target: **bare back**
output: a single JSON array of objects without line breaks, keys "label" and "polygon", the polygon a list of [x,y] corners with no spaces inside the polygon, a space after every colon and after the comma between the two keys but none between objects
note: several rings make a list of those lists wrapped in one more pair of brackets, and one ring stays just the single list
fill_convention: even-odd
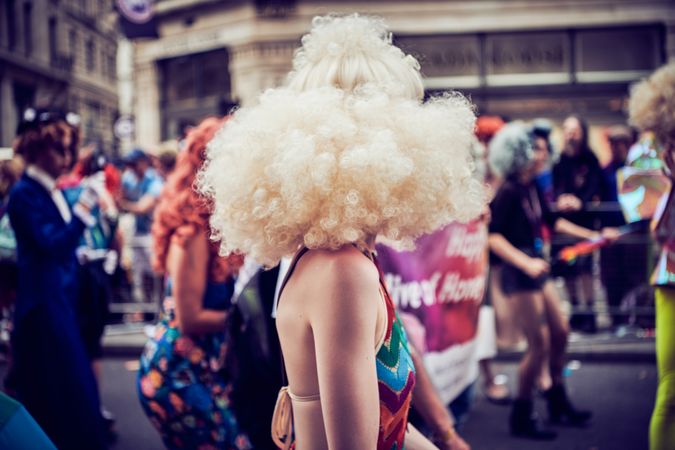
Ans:
[{"label": "bare back", "polygon": [[353,246],[347,246],[335,251],[315,250],[306,252],[294,266],[280,297],[277,319],[277,325],[293,400],[294,425],[297,450],[314,449],[375,448],[379,423],[379,403],[375,362],[376,348],[386,328],[386,308],[381,296],[378,272],[372,262]]}]

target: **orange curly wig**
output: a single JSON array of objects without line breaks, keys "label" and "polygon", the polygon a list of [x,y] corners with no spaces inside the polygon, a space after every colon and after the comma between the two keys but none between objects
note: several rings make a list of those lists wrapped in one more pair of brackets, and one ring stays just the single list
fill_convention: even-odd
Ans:
[{"label": "orange curly wig", "polygon": [[[210,202],[195,191],[193,186],[196,174],[204,163],[206,146],[226,120],[212,117],[206,119],[190,131],[186,139],[185,148],[178,156],[175,168],[168,178],[155,211],[152,232],[154,243],[154,255],[153,268],[160,273],[166,272],[166,261],[170,244],[185,245],[190,238],[204,231],[209,231],[209,219],[211,212]],[[243,256],[233,254],[223,258],[218,255],[219,243],[210,241],[209,280],[216,282],[224,281],[237,272],[243,261]]]}]

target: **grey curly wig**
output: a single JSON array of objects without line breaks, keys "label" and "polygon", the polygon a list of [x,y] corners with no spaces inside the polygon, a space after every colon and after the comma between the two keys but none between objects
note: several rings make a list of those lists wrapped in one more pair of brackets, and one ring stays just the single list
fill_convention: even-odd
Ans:
[{"label": "grey curly wig", "polygon": [[532,141],[528,128],[521,122],[513,122],[506,125],[499,130],[490,143],[488,158],[491,169],[499,176],[503,178],[509,178],[515,176],[530,164],[534,157]]}]

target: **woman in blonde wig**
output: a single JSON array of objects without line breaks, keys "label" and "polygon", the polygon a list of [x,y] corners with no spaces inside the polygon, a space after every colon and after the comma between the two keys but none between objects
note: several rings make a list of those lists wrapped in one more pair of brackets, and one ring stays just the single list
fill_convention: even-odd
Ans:
[{"label": "woman in blonde wig", "polygon": [[[672,263],[675,258],[675,199],[671,188],[671,194],[662,199],[663,210],[653,221],[655,237],[662,245],[662,251],[655,271],[652,277],[652,282],[656,287],[656,347],[659,382],[656,401],[650,424],[650,446],[652,450],[671,449],[675,448],[675,326],[675,268]],[[671,63],[659,69],[648,79],[635,86],[631,93],[629,106],[631,123],[640,129],[653,132],[669,174],[673,180],[675,171],[675,63]]]},{"label": "woman in blonde wig", "polygon": [[406,421],[415,375],[406,336],[382,280],[372,248],[378,237],[400,246],[411,246],[415,237],[434,230],[453,220],[467,220],[479,214],[485,205],[483,187],[472,176],[469,151],[475,121],[471,106],[462,96],[450,94],[422,103],[423,89],[417,61],[392,45],[391,36],[381,19],[354,15],[317,17],[295,55],[287,86],[263,93],[257,106],[240,109],[209,145],[207,163],[199,178],[202,191],[213,198],[214,208],[211,224],[223,252],[240,251],[270,267],[286,255],[295,255],[278,301],[277,322],[292,401],[296,449],[402,449],[436,448]]}]

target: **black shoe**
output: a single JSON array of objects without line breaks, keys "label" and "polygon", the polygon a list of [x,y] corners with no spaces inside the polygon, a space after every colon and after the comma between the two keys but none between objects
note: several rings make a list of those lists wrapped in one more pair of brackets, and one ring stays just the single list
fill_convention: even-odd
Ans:
[{"label": "black shoe", "polygon": [[560,385],[555,385],[545,393],[548,404],[549,419],[551,423],[558,424],[563,424],[575,426],[585,426],[592,416],[591,411],[578,410],[572,405],[567,395],[564,385]]},{"label": "black shoe", "polygon": [[584,315],[581,313],[573,313],[570,318],[569,321],[569,325],[572,331],[582,331],[585,325],[584,322]]},{"label": "black shoe", "polygon": [[590,312],[585,315],[581,329],[581,331],[589,334],[593,334],[597,333],[597,322],[595,313]]},{"label": "black shoe", "polygon": [[510,417],[510,431],[513,436],[527,438],[537,440],[552,440],[558,436],[554,431],[543,428],[537,416],[533,411],[532,400],[521,400],[519,399],[514,401],[513,407]]}]

